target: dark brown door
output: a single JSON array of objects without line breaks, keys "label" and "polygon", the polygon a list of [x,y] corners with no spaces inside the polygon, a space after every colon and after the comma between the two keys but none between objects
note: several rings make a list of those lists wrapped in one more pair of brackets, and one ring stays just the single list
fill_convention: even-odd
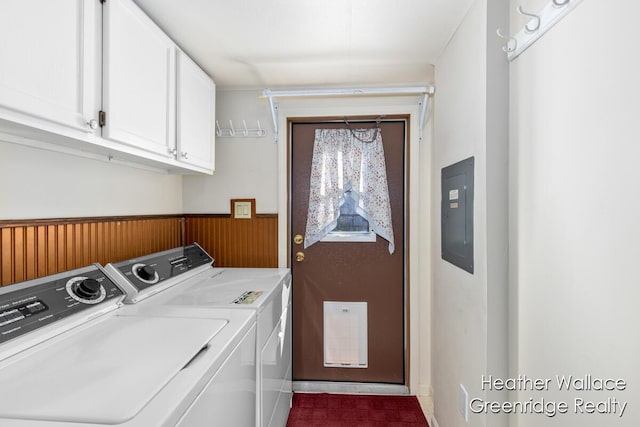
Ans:
[{"label": "dark brown door", "polygon": [[[292,122],[291,127],[291,248],[292,258],[290,262],[293,279],[293,378],[299,381],[337,381],[405,384],[405,345],[404,282],[405,150],[405,136],[406,120],[386,120],[380,124],[384,149],[396,252],[390,255],[388,242],[377,235],[376,242],[318,242],[304,249],[302,244],[294,242],[294,235],[304,236],[309,203],[310,180],[315,130],[321,128],[335,129],[346,128],[344,122]],[[368,368],[325,367],[323,348],[323,305],[324,301],[367,302]],[[370,128],[377,124],[373,121],[363,122],[351,122],[351,127]],[[297,261],[295,255],[301,251],[305,260]]]}]

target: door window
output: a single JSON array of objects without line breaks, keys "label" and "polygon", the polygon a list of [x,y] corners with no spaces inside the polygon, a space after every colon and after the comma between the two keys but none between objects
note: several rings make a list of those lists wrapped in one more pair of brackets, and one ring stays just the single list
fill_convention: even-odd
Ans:
[{"label": "door window", "polygon": [[[309,202],[304,242],[305,249],[318,241],[364,241],[375,241],[376,234],[389,241],[389,254],[393,253],[395,249],[383,144],[380,129],[316,129],[315,136],[309,188]],[[352,229],[345,234],[339,231],[344,228]]]},{"label": "door window", "polygon": [[353,197],[351,190],[344,192],[344,201],[340,207],[340,214],[337,220],[336,227],[327,234],[321,241],[338,242],[376,242],[376,235],[367,219],[357,213],[356,208],[356,203]]}]

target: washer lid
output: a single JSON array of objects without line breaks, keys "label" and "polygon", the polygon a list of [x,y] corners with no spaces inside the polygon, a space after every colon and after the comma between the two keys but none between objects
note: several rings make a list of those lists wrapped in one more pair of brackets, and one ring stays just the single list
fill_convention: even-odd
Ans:
[{"label": "washer lid", "polygon": [[133,418],[228,322],[220,319],[140,317],[113,316],[89,327],[51,340],[2,364],[0,373],[0,418],[107,424],[119,424]]}]

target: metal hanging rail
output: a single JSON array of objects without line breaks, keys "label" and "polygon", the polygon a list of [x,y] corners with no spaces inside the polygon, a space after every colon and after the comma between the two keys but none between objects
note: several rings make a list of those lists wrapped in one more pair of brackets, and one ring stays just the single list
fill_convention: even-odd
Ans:
[{"label": "metal hanging rail", "polygon": [[389,96],[422,95],[419,102],[420,108],[420,119],[419,123],[420,141],[423,137],[423,129],[425,121],[429,97],[435,93],[435,87],[432,85],[424,86],[384,88],[364,88],[342,89],[317,89],[295,90],[272,90],[268,88],[263,90],[263,97],[268,98],[274,127],[275,142],[278,143],[278,105],[274,98],[309,97],[339,97],[362,96]]}]

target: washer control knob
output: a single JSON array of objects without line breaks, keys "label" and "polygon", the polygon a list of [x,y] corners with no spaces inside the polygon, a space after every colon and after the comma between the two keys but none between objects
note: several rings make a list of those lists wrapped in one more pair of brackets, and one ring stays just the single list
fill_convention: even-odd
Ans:
[{"label": "washer control knob", "polygon": [[156,273],[155,269],[147,265],[142,265],[137,268],[136,272],[139,277],[144,280],[151,281],[155,279]]},{"label": "washer control knob", "polygon": [[90,300],[96,298],[100,296],[101,290],[101,285],[96,279],[86,278],[77,284],[75,290],[75,294],[81,298]]}]

